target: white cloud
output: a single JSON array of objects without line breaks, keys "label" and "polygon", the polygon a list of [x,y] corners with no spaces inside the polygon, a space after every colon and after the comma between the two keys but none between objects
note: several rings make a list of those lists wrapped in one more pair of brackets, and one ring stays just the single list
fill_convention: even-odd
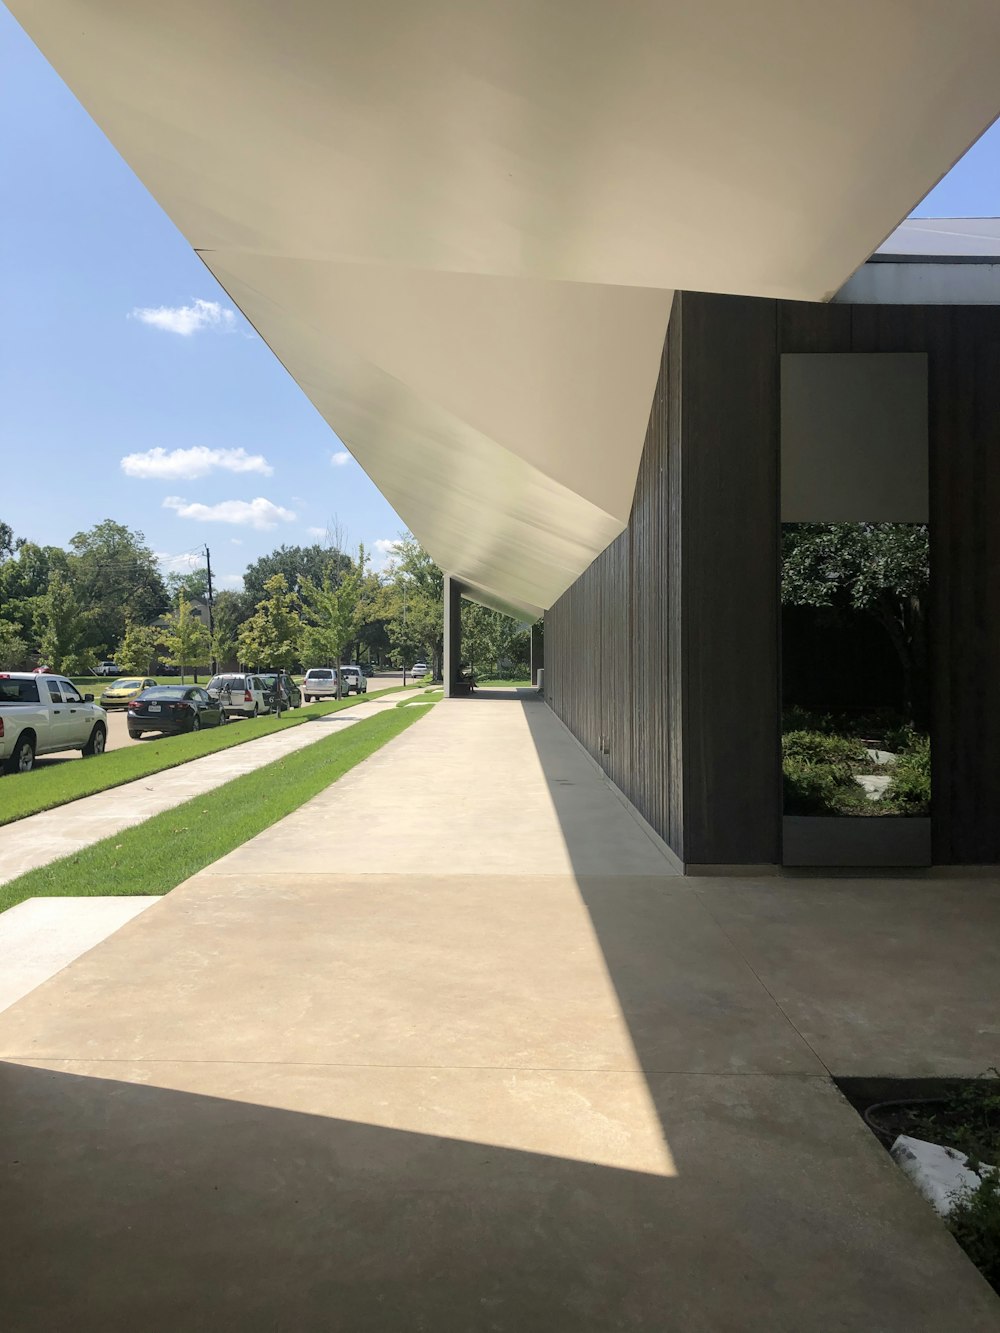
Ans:
[{"label": "white cloud", "polygon": [[332,454],[331,459],[331,465],[337,467],[342,467],[348,465],[352,460],[352,455],[346,451],[339,451]]},{"label": "white cloud", "polygon": [[313,526],[306,529],[307,535],[318,540],[325,538],[327,534],[327,529],[323,527]]},{"label": "white cloud", "polygon": [[244,588],[244,575],[235,573],[227,573],[216,577],[215,582],[218,588],[240,591]]},{"label": "white cloud", "polygon": [[145,452],[128,454],[120,460],[121,469],[128,476],[145,479],[176,480],[188,480],[201,477],[217,469],[234,473],[256,473],[266,476],[272,475],[274,470],[262,454],[249,455],[244,448],[210,448],[203,445],[168,451],[159,446]]},{"label": "white cloud", "polygon": [[230,539],[231,543],[237,545],[243,545],[242,539],[236,538],[235,537]]},{"label": "white cloud", "polygon": [[236,316],[233,310],[222,306],[219,302],[196,299],[190,305],[178,307],[134,308],[129,316],[151,326],[185,336],[207,328],[219,331],[233,331],[236,325]]},{"label": "white cloud", "polygon": [[273,528],[280,522],[292,522],[297,518],[295,513],[260,496],[251,501],[227,500],[211,505],[195,502],[189,502],[178,496],[167,496],[163,502],[163,507],[174,510],[179,517],[207,522],[219,522],[246,525],[262,530]]},{"label": "white cloud", "polygon": [[372,567],[375,572],[383,572],[398,553],[400,543],[398,539],[376,539],[372,544]]}]

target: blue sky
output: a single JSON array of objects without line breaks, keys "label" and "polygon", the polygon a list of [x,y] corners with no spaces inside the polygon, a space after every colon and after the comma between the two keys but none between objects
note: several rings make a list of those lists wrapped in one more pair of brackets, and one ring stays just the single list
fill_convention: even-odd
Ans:
[{"label": "blue sky", "polygon": [[[309,543],[337,519],[350,538],[381,554],[404,526],[260,339],[256,338],[186,242],[0,4],[0,178],[5,186],[0,218],[3,312],[0,333],[0,453],[21,453],[22,462],[4,467],[0,516],[31,541],[64,545],[74,533],[108,516],[141,530],[169,569],[190,567],[193,552],[208,542],[222,586],[236,586],[247,562],[283,543]],[[914,212],[922,216],[1000,216],[1000,127],[993,127]]]},{"label": "blue sky", "polygon": [[[21,454],[21,462],[3,467],[0,515],[18,534],[40,543],[65,545],[74,533],[109,516],[143,531],[154,550],[189,568],[188,554],[207,542],[223,586],[235,586],[247,562],[283,543],[309,543],[336,518],[353,543],[391,542],[405,526],[354,461],[331,462],[344,447],[240,314],[223,315],[232,305],[188,244],[0,4],[0,280],[4,307],[0,327],[0,454]],[[139,317],[131,312],[165,309],[188,314]],[[138,454],[127,475],[120,460]],[[170,329],[201,325],[188,335]],[[175,458],[174,450],[202,452]]]}]

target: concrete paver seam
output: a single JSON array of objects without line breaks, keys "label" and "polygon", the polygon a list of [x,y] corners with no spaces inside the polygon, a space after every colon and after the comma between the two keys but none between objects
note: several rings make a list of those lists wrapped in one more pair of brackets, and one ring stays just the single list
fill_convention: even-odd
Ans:
[{"label": "concrete paver seam", "polygon": [[801,1030],[778,1000],[747,956],[706,901],[703,892],[695,885],[694,892],[695,896],[738,956],[771,1000],[775,1007],[799,1038],[813,1054],[832,1081],[834,1076],[826,1062],[820,1055],[818,1051]]}]

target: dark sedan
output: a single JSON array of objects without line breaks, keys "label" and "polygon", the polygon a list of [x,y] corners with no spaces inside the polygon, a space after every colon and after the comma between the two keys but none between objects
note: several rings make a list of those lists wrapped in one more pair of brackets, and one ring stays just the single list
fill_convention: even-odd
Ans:
[{"label": "dark sedan", "polygon": [[163,685],[148,688],[128,705],[127,726],[130,737],[137,738],[144,732],[152,731],[168,734],[199,731],[202,727],[223,726],[228,720],[218,700],[211,697],[206,690],[198,686]]}]

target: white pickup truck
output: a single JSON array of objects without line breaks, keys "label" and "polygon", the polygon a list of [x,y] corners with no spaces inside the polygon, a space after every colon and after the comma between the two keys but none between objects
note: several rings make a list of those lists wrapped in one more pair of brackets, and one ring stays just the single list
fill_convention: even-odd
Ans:
[{"label": "white pickup truck", "polygon": [[105,750],[107,735],[107,715],[104,709],[94,703],[92,695],[83,696],[69,680],[57,675],[0,672],[0,768],[7,773],[28,773],[34,766],[36,755],[79,748],[85,756],[102,754]]}]

